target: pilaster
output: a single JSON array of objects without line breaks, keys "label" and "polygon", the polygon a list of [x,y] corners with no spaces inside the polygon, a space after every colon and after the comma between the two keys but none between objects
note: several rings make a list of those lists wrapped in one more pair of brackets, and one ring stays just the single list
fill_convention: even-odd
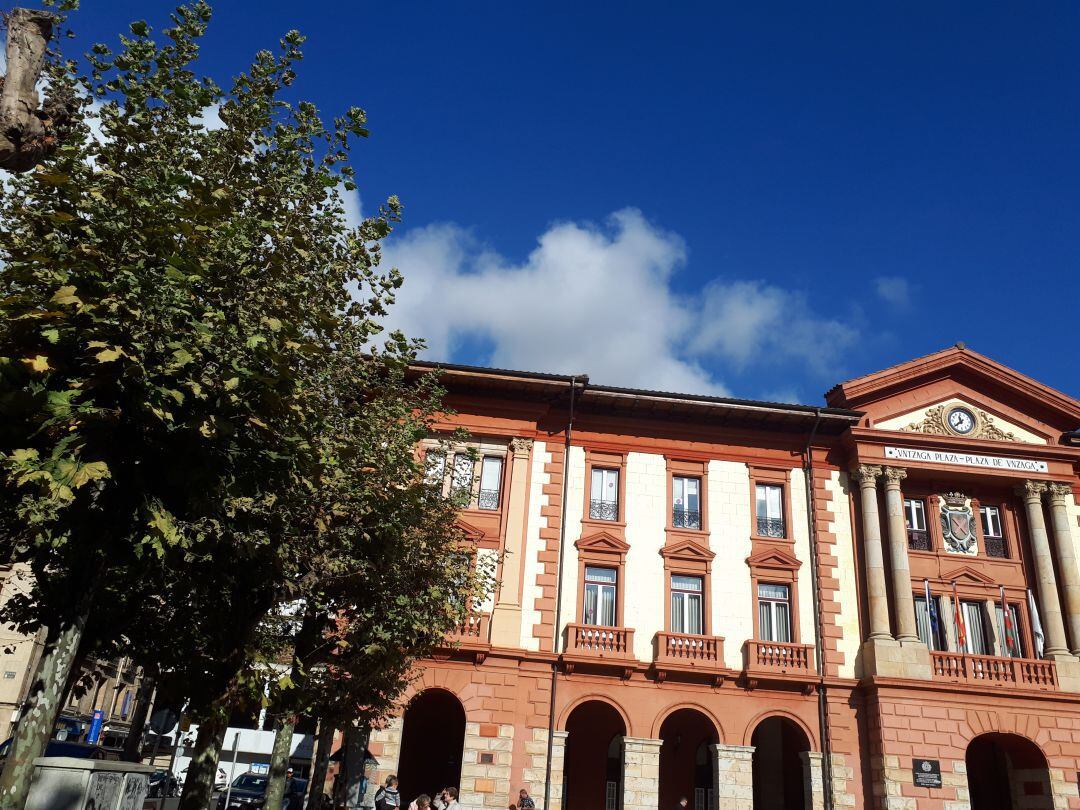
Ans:
[{"label": "pilaster", "polygon": [[524,552],[525,547],[530,483],[530,463],[533,439],[519,437],[511,440],[510,445],[511,450],[505,510],[505,528],[501,576],[496,595],[496,602],[492,613],[491,642],[494,646],[521,647],[521,601],[523,585],[522,576]]}]

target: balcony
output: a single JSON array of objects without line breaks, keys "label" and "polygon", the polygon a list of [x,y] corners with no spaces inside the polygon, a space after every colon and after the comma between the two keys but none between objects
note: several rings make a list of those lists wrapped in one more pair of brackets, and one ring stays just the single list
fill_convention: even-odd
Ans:
[{"label": "balcony", "polygon": [[1053,661],[1007,657],[1002,657],[935,651],[931,651],[934,678],[943,680],[974,685],[1016,687],[1048,691],[1057,689],[1056,667]]},{"label": "balcony", "polygon": [[448,635],[442,648],[444,658],[447,652],[459,651],[474,658],[479,663],[483,661],[490,648],[489,632],[490,614],[484,613],[474,613],[469,615],[456,630]]},{"label": "balcony", "polygon": [[984,537],[984,543],[987,555],[991,557],[1007,559],[1009,555],[1005,538],[1000,536],[990,536],[988,535]]},{"label": "balcony", "polygon": [[783,518],[771,518],[758,516],[756,519],[756,526],[757,536],[762,537],[782,539],[786,537],[784,522]]},{"label": "balcony", "polygon": [[572,623],[567,626],[567,643],[563,658],[567,672],[573,672],[576,665],[615,665],[624,671],[627,678],[634,662],[633,640],[634,628],[598,626]]},{"label": "balcony", "polygon": [[803,691],[808,694],[812,692],[813,686],[812,682],[816,677],[813,667],[813,645],[770,641],[769,640],[747,640],[745,647],[745,673],[749,687],[754,688],[761,681],[786,682],[795,682],[803,684]]},{"label": "balcony", "polygon": [[498,511],[500,504],[500,494],[499,490],[489,490],[481,489],[478,494],[478,499],[477,506],[479,510]]},{"label": "balcony", "polygon": [[673,507],[672,516],[672,527],[677,528],[700,530],[701,526],[701,514],[699,510],[690,510],[679,507]]},{"label": "balcony", "polygon": [[723,645],[724,641],[723,637],[676,633],[660,631],[655,635],[655,656],[654,667],[659,681],[663,682],[670,673],[702,674],[711,677],[717,687],[730,673],[724,662]]}]

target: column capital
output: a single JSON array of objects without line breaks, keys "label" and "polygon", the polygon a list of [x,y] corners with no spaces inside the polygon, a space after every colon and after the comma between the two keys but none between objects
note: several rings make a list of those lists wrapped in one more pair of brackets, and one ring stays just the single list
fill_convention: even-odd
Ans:
[{"label": "column capital", "polygon": [[509,445],[512,452],[515,456],[526,456],[531,452],[534,442],[533,438],[517,437],[511,440]]},{"label": "column capital", "polygon": [[899,488],[900,482],[908,477],[908,473],[905,468],[889,466],[884,466],[883,470],[886,488]]},{"label": "column capital", "polygon": [[871,487],[876,486],[876,481],[882,474],[882,467],[878,465],[874,465],[862,464],[851,471],[851,475],[862,487]]},{"label": "column capital", "polygon": [[1048,488],[1045,482],[1033,480],[1025,480],[1022,484],[1018,484],[1015,488],[1015,492],[1027,501],[1033,500],[1037,501],[1041,499],[1041,494]]},{"label": "column capital", "polygon": [[1068,484],[1056,482],[1051,482],[1046,485],[1049,501],[1062,500],[1073,492],[1072,487]]}]

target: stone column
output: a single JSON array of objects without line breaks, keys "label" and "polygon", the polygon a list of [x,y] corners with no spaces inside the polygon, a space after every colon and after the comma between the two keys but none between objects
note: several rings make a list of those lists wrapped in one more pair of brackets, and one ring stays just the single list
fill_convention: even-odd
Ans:
[{"label": "stone column", "polygon": [[1035,566],[1041,621],[1045,634],[1044,657],[1049,658],[1068,654],[1051,550],[1044,519],[1041,495],[1046,489],[1046,483],[1030,480],[1017,487],[1017,492],[1024,500]]},{"label": "stone column", "polygon": [[622,781],[622,810],[659,810],[659,790],[660,748],[663,740],[648,738],[622,737],[623,776]]},{"label": "stone column", "polygon": [[888,521],[888,540],[893,581],[893,596],[897,626],[897,639],[903,643],[919,642],[914,612],[914,605],[908,551],[907,530],[904,512],[904,501],[900,486],[901,481],[907,477],[907,470],[896,467],[884,467],[887,517]]},{"label": "stone column", "polygon": [[551,794],[550,799],[544,794],[546,769],[547,743],[547,728],[533,729],[532,742],[526,744],[526,749],[529,754],[529,766],[523,772],[523,778],[531,788],[530,793],[536,802],[538,810],[561,810],[563,802],[563,787],[565,763],[565,753],[568,731],[554,731],[552,746],[551,781]]},{"label": "stone column", "polygon": [[884,561],[876,483],[882,472],[882,467],[874,465],[860,465],[852,474],[859,484],[864,546],[866,567],[870,625],[870,640],[891,639]]},{"label": "stone column", "polygon": [[1080,655],[1080,572],[1078,568],[1066,500],[1072,493],[1071,487],[1064,484],[1050,483],[1047,489],[1058,569],[1061,575],[1066,621],[1071,637],[1073,654]]},{"label": "stone column", "polygon": [[799,754],[802,763],[804,784],[804,807],[808,810],[824,810],[825,804],[823,767],[823,756],[820,752],[806,751]]},{"label": "stone column", "polygon": [[753,746],[719,745],[711,745],[710,749],[713,754],[713,782],[715,790],[715,807],[709,810],[754,810],[753,795]]},{"label": "stone column", "polygon": [[491,643],[496,646],[516,648],[521,646],[521,609],[522,571],[527,523],[529,479],[529,468],[533,440],[528,438],[513,438],[510,443],[511,454],[508,459],[509,473],[506,489],[505,532],[501,575],[492,616]]}]

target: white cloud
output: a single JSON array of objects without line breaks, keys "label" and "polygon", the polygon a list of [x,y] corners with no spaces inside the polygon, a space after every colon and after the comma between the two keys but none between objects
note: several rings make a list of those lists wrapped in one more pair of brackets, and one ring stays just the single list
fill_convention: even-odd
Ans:
[{"label": "white cloud", "polygon": [[693,393],[727,394],[729,389],[716,370],[739,372],[751,364],[796,364],[827,370],[856,338],[855,330],[836,320],[816,316],[802,295],[757,281],[716,279],[698,297],[681,296],[672,286],[672,278],[687,260],[683,239],[648,222],[637,209],[625,209],[612,215],[604,226],[570,222],[554,223],[539,237],[536,249],[518,263],[483,247],[470,231],[452,223],[430,225],[387,240],[383,261],[401,269],[406,279],[387,324],[426,341],[428,359],[455,360],[465,345],[490,351],[481,361],[499,367],[565,373],[588,373],[594,382]]},{"label": "white cloud", "polygon": [[896,307],[905,307],[910,304],[911,296],[911,286],[906,278],[894,276],[883,276],[875,278],[875,292],[883,301]]}]

